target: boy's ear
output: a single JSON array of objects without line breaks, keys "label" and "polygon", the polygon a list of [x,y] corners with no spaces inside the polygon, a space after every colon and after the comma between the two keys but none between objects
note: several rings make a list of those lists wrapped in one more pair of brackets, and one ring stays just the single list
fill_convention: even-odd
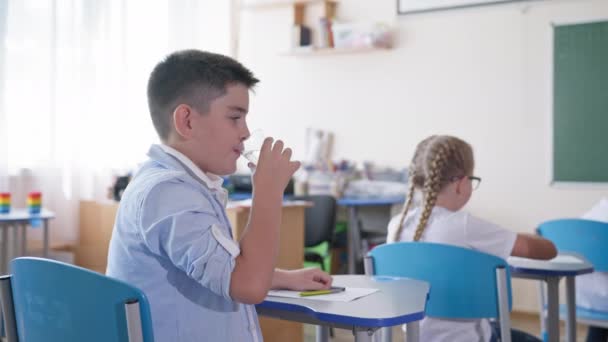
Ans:
[{"label": "boy's ear", "polygon": [[173,113],[173,124],[176,132],[179,136],[183,138],[187,138],[191,136],[192,128],[192,119],[193,111],[191,107],[184,104],[179,104],[175,109]]}]

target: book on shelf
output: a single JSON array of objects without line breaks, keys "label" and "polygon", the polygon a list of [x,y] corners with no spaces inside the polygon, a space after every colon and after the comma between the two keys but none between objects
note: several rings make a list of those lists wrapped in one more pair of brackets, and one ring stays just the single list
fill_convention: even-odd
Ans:
[{"label": "book on shelf", "polygon": [[318,20],[320,21],[319,40],[319,47],[324,48],[334,48],[334,39],[332,29],[332,20],[326,17],[322,17]]},{"label": "book on shelf", "polygon": [[304,25],[294,25],[293,30],[292,42],[293,48],[312,45],[311,29]]},{"label": "book on shelf", "polygon": [[327,48],[328,46],[328,41],[327,36],[328,38],[328,33],[326,27],[325,18],[319,18],[319,24],[318,35],[316,45],[320,48]]}]

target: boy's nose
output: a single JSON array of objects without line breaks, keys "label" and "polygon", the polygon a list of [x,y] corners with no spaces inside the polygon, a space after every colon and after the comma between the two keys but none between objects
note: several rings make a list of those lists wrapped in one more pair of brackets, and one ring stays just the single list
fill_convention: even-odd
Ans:
[{"label": "boy's nose", "polygon": [[251,134],[248,128],[245,128],[244,133],[241,138],[242,141],[247,140],[250,136]]}]

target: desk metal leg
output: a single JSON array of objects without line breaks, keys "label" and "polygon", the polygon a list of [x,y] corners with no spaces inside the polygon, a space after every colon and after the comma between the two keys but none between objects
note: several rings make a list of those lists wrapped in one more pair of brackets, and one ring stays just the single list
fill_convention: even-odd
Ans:
[{"label": "desk metal leg", "polygon": [[27,253],[27,226],[26,224],[22,224],[21,227],[21,239],[20,237],[21,246],[19,255],[21,256],[25,256]]},{"label": "desk metal leg", "polygon": [[315,327],[316,333],[316,337],[315,341],[318,342],[328,342],[329,340],[329,327],[325,326],[317,325]]},{"label": "desk metal leg", "polygon": [[8,227],[7,225],[3,224],[4,225],[0,225],[0,229],[2,229],[2,249],[0,252],[0,275],[4,275],[8,272],[6,272],[8,261]]},{"label": "desk metal leg", "polygon": [[409,342],[418,342],[420,338],[419,323],[419,321],[414,321],[416,322],[411,322],[406,324],[406,341]]},{"label": "desk metal leg", "polygon": [[43,257],[48,259],[49,255],[49,240],[48,223],[48,219],[43,219]]},{"label": "desk metal leg", "polygon": [[540,330],[541,338],[544,342],[548,340],[547,331],[546,321],[547,317],[546,300],[545,291],[545,281],[538,281],[538,287],[539,309]]},{"label": "desk metal leg", "polygon": [[374,335],[380,335],[379,341],[384,342],[391,342],[392,340],[392,327],[384,327],[386,328],[382,328]]},{"label": "desk metal leg", "polygon": [[8,272],[8,237],[8,231],[9,227],[6,223],[0,226],[2,230],[2,249],[0,252],[0,271],[1,275],[6,275]]},{"label": "desk metal leg", "polygon": [[347,228],[348,245],[347,258],[348,267],[347,270],[348,274],[355,274],[356,269],[355,268],[356,259],[357,259],[359,239],[359,229],[357,217],[357,212],[355,207],[351,206],[349,209],[349,225]]},{"label": "desk metal leg", "polygon": [[11,226],[12,234],[12,239],[10,257],[9,257],[11,260],[16,257],[20,256],[21,243],[20,242],[20,226],[18,223],[14,223],[16,224],[12,228]]},{"label": "desk metal leg", "polygon": [[558,293],[559,277],[547,277],[547,322],[548,342],[559,342],[559,295]]},{"label": "desk metal leg", "polygon": [[372,329],[368,330],[355,330],[357,329],[353,330],[353,333],[355,337],[355,342],[373,342],[373,339],[375,330]]},{"label": "desk metal leg", "polygon": [[575,295],[575,280],[574,276],[569,276],[565,278],[566,282],[566,295],[567,307],[566,330],[567,340],[565,341],[572,342],[576,342],[576,318]]}]

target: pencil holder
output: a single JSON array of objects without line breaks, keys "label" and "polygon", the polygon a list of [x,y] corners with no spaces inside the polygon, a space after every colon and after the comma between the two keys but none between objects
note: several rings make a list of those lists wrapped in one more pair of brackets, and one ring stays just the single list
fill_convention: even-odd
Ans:
[{"label": "pencil holder", "polygon": [[29,213],[34,214],[39,214],[41,211],[41,193],[39,192],[30,192],[28,195],[27,200],[27,204]]},{"label": "pencil holder", "polygon": [[0,195],[0,214],[5,214],[10,212],[10,210],[11,194],[7,192],[1,192]]}]

